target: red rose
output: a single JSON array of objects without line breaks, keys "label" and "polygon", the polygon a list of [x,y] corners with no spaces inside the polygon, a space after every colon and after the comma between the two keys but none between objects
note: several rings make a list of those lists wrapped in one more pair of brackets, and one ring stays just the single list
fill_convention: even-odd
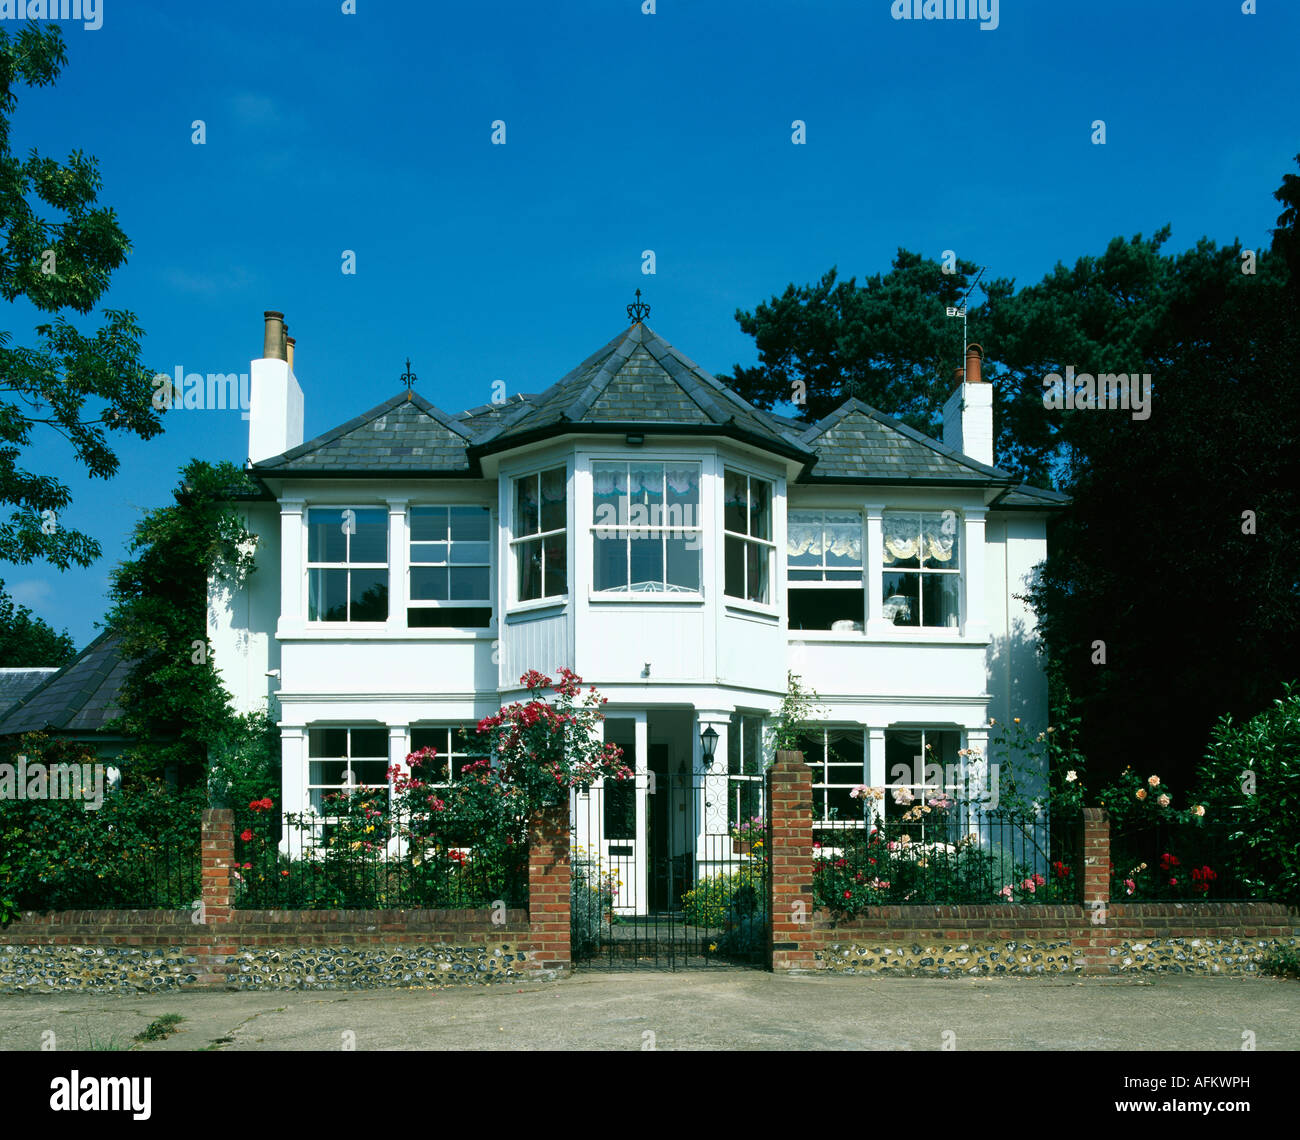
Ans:
[{"label": "red rose", "polygon": [[253,833],[250,829],[246,829],[240,834],[240,839],[246,842],[253,840]]}]

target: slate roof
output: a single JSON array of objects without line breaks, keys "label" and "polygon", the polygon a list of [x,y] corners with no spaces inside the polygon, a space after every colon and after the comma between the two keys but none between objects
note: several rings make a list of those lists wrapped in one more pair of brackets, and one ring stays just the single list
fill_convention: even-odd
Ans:
[{"label": "slate roof", "polygon": [[1012,473],[980,463],[852,397],[814,425],[759,409],[663,340],[644,323],[636,323],[621,332],[543,393],[515,395],[502,404],[486,404],[450,417],[418,395],[404,392],[320,437],[250,467],[253,474],[360,476],[412,475],[481,478],[480,456],[567,433],[648,431],[732,437],[802,462],[801,483],[892,483],[976,485],[1004,488],[999,507],[1048,510],[1068,502],[1068,497],[1017,485]]},{"label": "slate roof", "polygon": [[458,475],[467,476],[474,474],[466,452],[471,438],[463,425],[414,392],[403,392],[327,433],[250,467],[253,474],[280,475],[357,475],[368,476],[397,473]]},{"label": "slate roof", "polygon": [[121,714],[116,700],[132,663],[123,659],[120,649],[120,636],[107,630],[97,638],[72,661],[42,683],[0,717],[0,736],[48,729],[72,732],[100,732],[106,723]]},{"label": "slate roof", "polygon": [[802,432],[800,439],[815,450],[819,458],[815,466],[800,481],[904,482],[1015,483],[1013,474],[981,463],[852,397],[837,409]]},{"label": "slate roof", "polygon": [[639,426],[662,431],[731,436],[805,462],[813,461],[814,454],[793,435],[778,428],[766,415],[659,337],[649,326],[638,322],[621,332],[546,391],[507,404],[504,411],[484,414],[480,408],[461,417],[477,436],[474,454],[486,454],[551,434],[619,430]]},{"label": "slate roof", "polygon": [[58,671],[57,667],[39,667],[23,668],[7,667],[0,669],[0,712],[10,707]]}]

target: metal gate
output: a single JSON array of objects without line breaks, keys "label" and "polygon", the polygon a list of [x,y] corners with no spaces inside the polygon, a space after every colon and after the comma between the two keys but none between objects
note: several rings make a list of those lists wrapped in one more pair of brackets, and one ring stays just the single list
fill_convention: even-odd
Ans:
[{"label": "metal gate", "polygon": [[648,968],[675,969],[736,965],[766,968],[768,951],[769,857],[761,780],[729,776],[723,764],[719,772],[662,771],[652,748],[649,767],[638,771],[634,780],[602,783],[576,792],[572,802],[572,954],[575,964],[604,968]]}]

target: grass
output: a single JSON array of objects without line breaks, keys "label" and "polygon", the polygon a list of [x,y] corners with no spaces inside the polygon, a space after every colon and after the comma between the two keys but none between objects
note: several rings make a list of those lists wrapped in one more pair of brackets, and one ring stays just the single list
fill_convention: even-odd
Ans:
[{"label": "grass", "polygon": [[184,1016],[170,1012],[161,1016],[153,1021],[140,1033],[135,1036],[134,1040],[141,1043],[162,1040],[166,1039],[178,1031],[179,1024],[185,1020]]},{"label": "grass", "polygon": [[89,1031],[83,1041],[78,1030],[73,1030],[72,1035],[72,1043],[71,1047],[73,1051],[128,1051],[132,1046],[111,1034],[106,1037],[99,1037]]}]

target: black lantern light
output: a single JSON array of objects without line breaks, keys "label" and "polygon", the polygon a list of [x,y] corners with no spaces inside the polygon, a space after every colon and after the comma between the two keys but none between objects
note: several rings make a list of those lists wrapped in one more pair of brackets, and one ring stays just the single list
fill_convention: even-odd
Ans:
[{"label": "black lantern light", "polygon": [[711,768],[718,741],[719,735],[710,724],[700,735],[700,740],[704,764],[705,768]]}]

